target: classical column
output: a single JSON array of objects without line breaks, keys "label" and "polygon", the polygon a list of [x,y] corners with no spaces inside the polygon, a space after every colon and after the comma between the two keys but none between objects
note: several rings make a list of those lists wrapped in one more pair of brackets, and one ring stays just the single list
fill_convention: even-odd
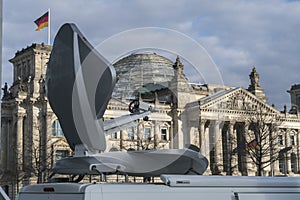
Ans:
[{"label": "classical column", "polygon": [[270,172],[270,176],[275,176],[280,174],[279,167],[279,154],[280,148],[279,144],[278,139],[279,136],[278,136],[280,132],[279,128],[278,130],[273,130],[271,134],[272,134],[272,136],[273,140],[275,139],[276,141],[272,141],[272,145],[274,145],[274,149],[273,147],[272,152],[273,150],[272,154],[278,156],[276,160],[272,163],[270,167],[271,171]]},{"label": "classical column", "polygon": [[199,136],[200,134],[199,141],[199,145],[201,154],[205,156],[207,152],[206,146],[205,146],[208,141],[206,140],[208,139],[205,134],[205,126],[206,120],[201,119],[203,120],[200,121]]},{"label": "classical column", "polygon": [[19,163],[18,156],[19,150],[18,141],[21,131],[22,131],[20,125],[21,117],[17,114],[19,113],[15,113],[13,116],[12,123],[13,128],[12,131],[8,136],[8,143],[9,147],[7,155],[7,159],[9,160],[8,167],[8,169],[14,170],[18,170],[17,169]]},{"label": "classical column", "polygon": [[235,121],[230,121],[228,125],[229,139],[230,145],[231,147],[230,152],[229,150],[231,156],[230,161],[230,169],[231,175],[240,175],[240,173],[238,169],[238,165],[237,144],[237,137],[235,132],[234,134],[234,129]]},{"label": "classical column", "polygon": [[[51,140],[52,132],[52,123],[51,125],[53,113],[46,112],[46,121],[45,119],[46,123],[45,125],[46,129],[46,135],[47,141],[50,141]],[[49,146],[53,144],[49,143],[49,145],[46,151],[47,151],[47,155],[50,155],[51,163],[54,162],[54,158],[53,157],[54,155],[53,148]]]},{"label": "classical column", "polygon": [[[276,155],[279,156],[278,153],[280,149],[279,146],[278,140],[278,136],[279,130],[273,130],[272,128],[271,136],[272,140],[274,140],[275,138],[276,141],[271,141],[272,148],[271,149],[271,154],[272,156]],[[278,175],[279,173],[279,158],[276,158],[278,159],[274,161],[270,166],[270,171],[269,175],[272,176]]]},{"label": "classical column", "polygon": [[170,140],[169,144],[169,148],[172,149],[174,148],[174,143],[173,145],[174,139],[174,133],[173,129],[174,131],[173,122],[172,120],[170,123],[170,131],[169,140]]},{"label": "classical column", "polygon": [[160,124],[158,120],[157,119],[154,123],[154,137],[156,135],[157,138],[160,142],[161,138],[160,125],[159,127]]},{"label": "classical column", "polygon": [[155,132],[155,124],[153,123],[151,124],[151,128],[150,137],[153,138],[154,138]]},{"label": "classical column", "polygon": [[173,143],[173,147],[177,149],[183,148],[184,144],[184,140],[182,127],[181,110],[177,109],[175,110],[173,110]]},{"label": "classical column", "polygon": [[46,130],[47,138],[50,139],[52,135],[52,116],[55,114],[47,112],[46,115],[46,125],[45,123]]},{"label": "classical column", "polygon": [[154,138],[153,136],[154,142],[154,149],[155,149],[159,148],[159,144],[161,140],[161,135],[160,131],[159,122],[156,120],[154,124]]},{"label": "classical column", "polygon": [[224,124],[224,122],[218,121],[216,121],[215,134],[216,135],[215,139],[217,139],[216,142],[216,149],[215,147],[216,153],[215,151],[217,158],[217,162],[218,170],[221,174],[224,170],[223,153],[223,147],[222,132],[222,128]]},{"label": "classical column", "polygon": [[45,161],[40,164],[40,173],[38,179],[39,183],[41,183],[45,181],[46,171],[48,170],[46,170],[48,166],[47,165],[49,161],[49,157],[47,155],[47,151],[49,144],[49,142],[47,134],[47,116],[43,108],[38,114],[37,120],[38,126],[37,124],[39,136],[39,145],[40,159]]},{"label": "classical column", "polygon": [[247,176],[246,160],[247,152],[246,154],[244,150],[245,140],[245,125],[239,122],[235,124],[237,140],[237,145],[238,163],[238,169],[243,176]]},{"label": "classical column", "polygon": [[[192,128],[190,123],[191,123],[189,119],[188,118],[187,111],[185,110],[186,111],[182,111],[180,117],[181,120],[180,121],[178,124],[179,143],[181,143],[183,148],[186,144],[192,144],[191,140],[192,136],[191,134]],[[182,135],[179,134],[182,133]]]},{"label": "classical column", "polygon": [[22,129],[25,127],[23,127],[24,114],[18,114],[17,117],[18,122],[17,123],[17,139],[16,137],[17,141],[16,140],[17,144],[17,149],[16,147],[17,153],[17,162],[19,166],[20,167],[24,166],[22,165],[23,161],[23,135],[25,130]]},{"label": "classical column", "polygon": [[178,126],[177,131],[179,131],[175,134],[177,134],[177,146],[178,144],[177,148],[180,149],[184,148],[184,131],[186,130],[183,130],[183,123],[181,117],[182,119],[181,113],[182,115],[182,111],[179,111],[178,114],[179,115],[178,118]]},{"label": "classical column", "polygon": [[124,145],[123,146],[124,138],[124,134],[123,130],[120,130],[120,134],[119,147],[120,149],[118,150],[122,150]]},{"label": "classical column", "polygon": [[[250,157],[250,156],[246,150],[244,155],[245,157],[245,169],[247,173],[248,177],[249,175],[251,176],[255,176],[257,170],[255,165]],[[245,123],[244,121],[244,136],[246,140],[245,141],[246,143],[249,142],[250,141],[249,136],[250,138],[248,131],[249,131],[249,127],[250,123],[246,121]],[[248,144],[246,144],[244,144],[246,145]]]},{"label": "classical column", "polygon": [[137,150],[141,150],[142,148],[142,142],[144,134],[143,126],[144,125],[140,122],[137,127]]},{"label": "classical column", "polygon": [[213,157],[212,159],[210,155],[212,148],[212,138],[210,134],[211,130],[211,125],[212,127],[211,121],[207,127],[205,127],[206,122],[205,124],[204,122],[203,140],[204,138],[203,149],[204,149],[203,154],[207,159],[209,163],[207,170],[204,173],[204,175],[211,175],[213,170],[212,164],[210,163],[213,163]]},{"label": "classical column", "polygon": [[212,170],[214,174],[220,174],[222,171],[223,173],[223,165],[222,146],[222,140],[220,128],[220,122],[218,121],[214,121],[212,125],[212,141],[211,146],[213,150],[213,170]]},{"label": "classical column", "polygon": [[1,161],[0,165],[1,169],[5,172],[8,169],[7,164],[8,164],[7,161],[8,141],[7,143],[9,132],[9,127],[8,122],[9,124],[9,119],[3,117],[1,121],[2,122],[1,133],[1,153],[0,157]]},{"label": "classical column", "polygon": [[30,184],[30,181],[32,169],[32,158],[33,142],[33,111],[31,102],[27,102],[29,104],[27,107],[26,127],[26,130],[24,130],[24,136],[23,134],[24,140],[23,139],[24,145],[23,153],[24,157],[24,161],[23,165],[24,169],[24,175],[23,184],[26,185]]},{"label": "classical column", "polygon": [[[286,164],[285,162],[287,173],[288,174],[290,174],[292,172],[291,167],[291,154],[289,150],[288,152],[286,152],[284,156],[285,156]],[[287,129],[286,132],[286,147],[290,147],[291,146],[290,139],[290,135],[291,129]]]}]

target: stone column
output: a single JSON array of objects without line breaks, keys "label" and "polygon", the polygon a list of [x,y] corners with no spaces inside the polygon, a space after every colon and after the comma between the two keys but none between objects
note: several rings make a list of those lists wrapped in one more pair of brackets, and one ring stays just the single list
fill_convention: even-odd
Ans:
[{"label": "stone column", "polygon": [[178,135],[179,127],[178,122],[179,124],[178,110],[176,109],[174,109],[170,112],[172,112],[172,117],[171,115],[172,119],[172,144],[173,148],[178,149]]},{"label": "stone column", "polygon": [[244,150],[245,140],[245,128],[244,124],[240,123],[236,123],[235,126],[236,127],[237,145],[238,163],[238,168],[242,176],[247,176],[247,172],[246,157],[247,155]]},{"label": "stone column", "polygon": [[47,131],[47,116],[44,110],[45,109],[41,109],[38,114],[37,119],[38,119],[37,123],[38,123],[37,127],[39,134],[39,146],[40,158],[38,158],[45,161],[41,163],[40,168],[40,173],[38,179],[39,183],[43,183],[45,180],[45,178],[46,174],[49,161],[50,161],[47,151],[49,144],[50,141],[48,140]]},{"label": "stone column", "polygon": [[[180,117],[181,121],[180,122],[182,123],[178,123],[178,129],[179,139],[179,143],[182,143],[182,147],[185,147],[186,144],[192,144],[191,140],[192,136],[192,129],[191,122],[188,118],[187,110],[183,111],[182,110]],[[182,133],[182,136],[179,134]]]},{"label": "stone column", "polygon": [[[17,117],[18,122],[17,123],[17,139],[16,137],[17,146],[16,151],[17,149],[17,159],[18,167],[20,168],[22,168],[23,164],[23,135],[25,130],[23,130],[23,124],[24,114],[18,114]],[[19,169],[21,170],[23,169]]]},{"label": "stone column", "polygon": [[212,138],[210,134],[211,130],[211,125],[212,127],[211,121],[208,126],[206,128],[204,124],[204,133],[203,131],[204,139],[204,145],[203,143],[204,150],[203,154],[207,159],[209,163],[208,167],[204,174],[205,175],[211,175],[213,170],[211,162],[213,162],[213,158],[211,158],[210,153],[212,149]]},{"label": "stone column", "polygon": [[33,111],[31,102],[26,102],[30,105],[27,105],[27,111],[26,126],[26,130],[24,130],[24,154],[23,152],[25,162],[23,163],[24,171],[24,175],[23,184],[26,185],[30,184],[30,181],[32,169],[32,159],[33,141]]},{"label": "stone column", "polygon": [[213,153],[214,156],[213,161],[213,173],[215,174],[219,174],[223,172],[223,164],[222,147],[222,139],[220,129],[220,122],[218,121],[214,121],[212,125],[212,141],[211,145],[213,145],[211,149],[213,149],[214,152]]},{"label": "stone column", "polygon": [[238,164],[237,141],[237,137],[235,131],[234,133],[234,129],[235,121],[230,121],[228,126],[229,136],[229,140],[231,148],[229,152],[230,152],[231,156],[230,161],[231,161],[230,165],[230,169],[231,175],[240,175],[240,173],[238,169]]},{"label": "stone column", "polygon": [[1,142],[0,140],[1,146],[1,153],[0,157],[1,161],[0,165],[1,169],[5,172],[8,168],[7,167],[7,157],[8,145],[7,138],[9,134],[9,127],[8,122],[9,124],[9,119],[3,117],[1,121],[2,125],[1,130]]},{"label": "stone column", "polygon": [[183,148],[184,144],[184,139],[183,135],[182,124],[181,114],[182,112],[180,110],[176,109],[177,110],[173,110],[173,147],[177,149]]},{"label": "stone column", "polygon": [[271,175],[274,176],[279,175],[280,174],[279,169],[279,160],[277,159],[273,164],[273,170],[272,168],[273,171]]},{"label": "stone column", "polygon": [[55,114],[51,113],[46,113],[46,125],[45,123],[46,131],[47,139],[49,140],[51,138],[52,134],[52,116]]},{"label": "stone column", "polygon": [[205,134],[205,126],[206,120],[203,120],[203,118],[200,122],[199,133],[200,137],[199,138],[199,145],[201,154],[205,156],[207,152],[206,145],[207,142],[208,144],[208,139]]},{"label": "stone column", "polygon": [[[272,150],[271,154],[272,156],[276,155],[274,156],[279,156],[278,153],[280,149],[279,146],[278,140],[278,136],[279,130],[273,130],[272,128],[271,137],[272,138],[271,145],[274,147],[270,149]],[[275,160],[270,166],[270,171],[269,175],[272,176],[278,175],[279,173],[279,159]],[[273,140],[277,140],[275,141],[273,143]]]},{"label": "stone column", "polygon": [[8,169],[14,171],[12,172],[16,172],[18,165],[18,141],[17,141],[20,129],[19,126],[19,117],[17,113],[16,112],[13,116],[12,123],[12,131],[9,133],[8,138],[8,142],[9,148],[7,152],[8,168]]},{"label": "stone column", "polygon": [[[285,162],[286,166],[287,174],[290,174],[292,172],[291,169],[291,154],[292,153],[288,152],[284,154],[286,162],[286,164]],[[287,129],[286,132],[286,147],[290,147],[291,146],[290,139],[290,134],[291,130],[289,129]]]},{"label": "stone column", "polygon": [[183,123],[181,117],[182,119],[181,113],[182,115],[182,111],[178,111],[178,127],[177,131],[179,131],[175,134],[177,134],[177,146],[178,144],[177,148],[180,149],[184,148],[184,131],[186,130],[183,130]]},{"label": "stone column", "polygon": [[[273,176],[280,175],[279,166],[279,157],[276,159],[278,160],[275,160],[271,166],[271,171],[270,175]],[[280,145],[279,144],[278,140],[274,142],[273,141],[273,145],[275,145],[274,151],[275,155],[279,156]],[[272,133],[273,134],[275,134],[275,136],[279,137],[277,136],[282,133],[281,132],[279,129],[274,131],[277,131]],[[274,139],[274,135],[272,135],[272,136]]]},{"label": "stone column", "polygon": [[159,121],[156,120],[154,123],[154,137],[156,134],[156,138],[160,141],[161,139],[161,135],[160,128],[159,124],[160,125]]},{"label": "stone column", "polygon": [[215,129],[215,134],[216,144],[215,152],[217,157],[217,162],[218,170],[221,172],[223,172],[223,151],[222,130],[221,126],[223,126],[223,122],[217,121],[216,120]]},{"label": "stone column", "polygon": [[[152,143],[150,141],[151,140],[152,140],[154,144],[155,140],[155,125],[153,122],[151,125],[150,138],[151,138],[149,141],[149,144]],[[150,148],[154,148],[155,145],[153,145],[153,147],[149,145],[149,146]]]},{"label": "stone column", "polygon": [[174,148],[174,142],[173,144],[174,140],[174,133],[173,129],[174,131],[173,122],[172,120],[170,123],[170,131],[169,140],[170,140],[169,144],[169,148],[172,149]]},{"label": "stone column", "polygon": [[288,174],[293,174],[291,167],[291,153],[289,152],[287,152],[285,156],[286,156],[287,171]]},{"label": "stone column", "polygon": [[[46,125],[45,123],[46,131],[46,135],[47,141],[50,141],[51,140],[52,132],[52,119],[53,113],[46,112]],[[49,145],[47,149],[47,154],[50,155],[51,163],[52,165],[54,161],[53,155],[54,157],[53,147],[52,149],[52,145],[50,142]]]},{"label": "stone column", "polygon": [[[245,170],[247,171],[247,175],[250,176],[255,176],[257,171],[256,167],[247,151],[246,150],[244,155],[245,157]],[[248,130],[249,132],[249,127],[250,123],[249,122],[245,122],[244,125],[244,136],[246,140],[246,144],[245,144],[247,147],[247,142],[250,142],[249,135]],[[246,146],[245,148],[247,148]]]},{"label": "stone column", "polygon": [[154,138],[155,132],[155,125],[153,122],[151,125],[150,137],[153,138]]},{"label": "stone column", "polygon": [[154,138],[153,136],[154,140],[154,149],[155,149],[159,148],[159,144],[161,140],[161,135],[160,130],[159,123],[156,119],[154,129]]}]

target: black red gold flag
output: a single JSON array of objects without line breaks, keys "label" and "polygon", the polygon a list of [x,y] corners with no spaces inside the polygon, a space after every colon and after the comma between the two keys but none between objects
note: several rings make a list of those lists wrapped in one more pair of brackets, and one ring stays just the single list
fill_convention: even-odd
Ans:
[{"label": "black red gold flag", "polygon": [[49,12],[46,12],[45,14],[40,17],[36,20],[33,22],[38,26],[36,30],[37,31],[39,31],[43,28],[48,27],[48,22]]}]

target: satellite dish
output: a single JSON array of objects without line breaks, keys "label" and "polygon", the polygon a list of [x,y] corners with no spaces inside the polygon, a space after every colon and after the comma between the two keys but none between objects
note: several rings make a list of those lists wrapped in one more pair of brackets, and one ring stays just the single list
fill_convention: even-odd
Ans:
[{"label": "satellite dish", "polygon": [[91,174],[113,174],[115,173],[146,177],[157,176],[163,174],[202,174],[206,169],[208,165],[208,160],[199,153],[199,148],[192,146],[182,149],[173,149],[121,152],[113,152],[99,153],[99,151],[104,151],[106,147],[105,133],[123,127],[141,118],[145,118],[151,111],[147,103],[134,101],[129,107],[133,111],[128,115],[122,116],[111,121],[103,121],[103,116],[116,82],[116,77],[114,68],[92,47],[74,24],[64,24],[59,30],[55,38],[53,48],[47,69],[46,80],[46,86],[48,99],[53,111],[57,115],[66,138],[70,146],[76,153],[73,157],[65,158],[57,161],[52,170],[53,173],[78,175]]},{"label": "satellite dish", "polygon": [[109,101],[116,81],[114,68],[99,54],[85,38],[74,24],[64,24],[59,30],[54,41],[53,48],[47,68],[46,79],[46,90],[50,105],[52,109],[58,118],[66,138],[72,150],[75,150],[75,145],[83,147],[91,152],[105,151],[106,147],[105,137],[103,128],[102,119],[107,105]]}]

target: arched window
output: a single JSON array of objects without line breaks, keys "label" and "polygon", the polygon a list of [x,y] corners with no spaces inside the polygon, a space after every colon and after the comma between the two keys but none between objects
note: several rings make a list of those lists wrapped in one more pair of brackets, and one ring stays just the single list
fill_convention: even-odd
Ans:
[{"label": "arched window", "polygon": [[291,153],[291,170],[293,173],[297,173],[297,159],[295,153]]},{"label": "arched window", "polygon": [[64,135],[59,122],[60,121],[56,120],[52,123],[52,136],[55,136],[60,137],[64,136]]}]

